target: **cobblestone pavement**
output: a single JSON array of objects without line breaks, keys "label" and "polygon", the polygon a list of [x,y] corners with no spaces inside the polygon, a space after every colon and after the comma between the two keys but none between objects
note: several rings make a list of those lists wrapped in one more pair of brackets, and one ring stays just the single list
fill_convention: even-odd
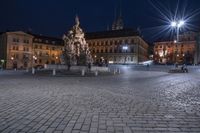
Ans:
[{"label": "cobblestone pavement", "polygon": [[178,74],[170,74],[162,72],[138,71],[133,71],[131,72],[127,70],[123,74],[112,76],[114,75],[110,75],[95,77],[58,77],[36,76],[17,74],[0,75],[0,133],[13,133],[17,132],[22,133],[28,132],[33,133],[37,132],[56,133],[128,133],[156,133],[160,132],[171,133],[200,133],[200,73]]}]

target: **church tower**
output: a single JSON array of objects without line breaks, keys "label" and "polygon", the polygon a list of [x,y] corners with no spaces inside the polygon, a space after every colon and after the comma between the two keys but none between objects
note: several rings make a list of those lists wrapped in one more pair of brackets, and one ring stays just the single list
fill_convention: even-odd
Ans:
[{"label": "church tower", "polygon": [[115,10],[115,17],[114,21],[112,25],[112,30],[122,30],[124,27],[123,19],[122,18],[122,14],[121,1],[120,2],[120,7],[117,9],[119,9],[118,13],[116,9]]}]

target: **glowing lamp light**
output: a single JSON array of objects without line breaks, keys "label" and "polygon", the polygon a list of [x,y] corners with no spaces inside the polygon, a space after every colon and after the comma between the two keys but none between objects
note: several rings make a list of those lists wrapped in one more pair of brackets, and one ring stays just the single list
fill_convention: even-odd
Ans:
[{"label": "glowing lamp light", "polygon": [[122,49],[124,50],[128,50],[128,46],[123,46]]},{"label": "glowing lamp light", "polygon": [[182,19],[180,22],[179,20],[178,27],[182,27],[185,23]]},{"label": "glowing lamp light", "polygon": [[113,64],[115,62],[113,61],[109,61],[109,64]]},{"label": "glowing lamp light", "polygon": [[34,58],[32,59],[37,60],[37,57],[35,56],[32,57]]},{"label": "glowing lamp light", "polygon": [[171,21],[171,26],[174,27],[178,26],[177,25],[177,24],[174,20],[172,23]]},{"label": "glowing lamp light", "polygon": [[185,23],[185,21],[183,20],[181,20],[177,22],[176,21],[172,21],[171,23],[171,27],[178,27],[178,28],[182,27]]},{"label": "glowing lamp light", "polygon": [[11,60],[14,60],[14,57],[11,57]]}]

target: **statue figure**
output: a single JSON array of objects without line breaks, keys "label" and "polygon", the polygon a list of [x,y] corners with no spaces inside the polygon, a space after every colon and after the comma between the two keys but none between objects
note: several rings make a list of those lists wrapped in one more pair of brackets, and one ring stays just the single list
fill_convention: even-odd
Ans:
[{"label": "statue figure", "polygon": [[88,44],[87,44],[84,36],[85,36],[83,31],[80,27],[80,22],[78,16],[76,16],[75,21],[76,24],[72,27],[72,29],[66,34],[68,35],[63,35],[64,45],[64,49],[63,53],[65,60],[65,64],[68,65],[69,70],[71,66],[72,65],[78,65],[87,66],[87,65],[92,63],[92,57],[89,48]]}]

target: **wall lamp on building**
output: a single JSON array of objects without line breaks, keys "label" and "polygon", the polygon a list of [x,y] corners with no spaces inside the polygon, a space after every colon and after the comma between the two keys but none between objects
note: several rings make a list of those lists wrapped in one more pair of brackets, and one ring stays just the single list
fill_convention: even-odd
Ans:
[{"label": "wall lamp on building", "polygon": [[11,57],[11,60],[14,60],[14,57]]},{"label": "wall lamp on building", "polygon": [[57,55],[56,58],[57,59],[58,59]]},{"label": "wall lamp on building", "polygon": [[124,50],[128,50],[128,46],[123,46],[122,49]]},{"label": "wall lamp on building", "polygon": [[32,57],[34,58],[32,59],[37,60],[37,57],[35,56]]}]

